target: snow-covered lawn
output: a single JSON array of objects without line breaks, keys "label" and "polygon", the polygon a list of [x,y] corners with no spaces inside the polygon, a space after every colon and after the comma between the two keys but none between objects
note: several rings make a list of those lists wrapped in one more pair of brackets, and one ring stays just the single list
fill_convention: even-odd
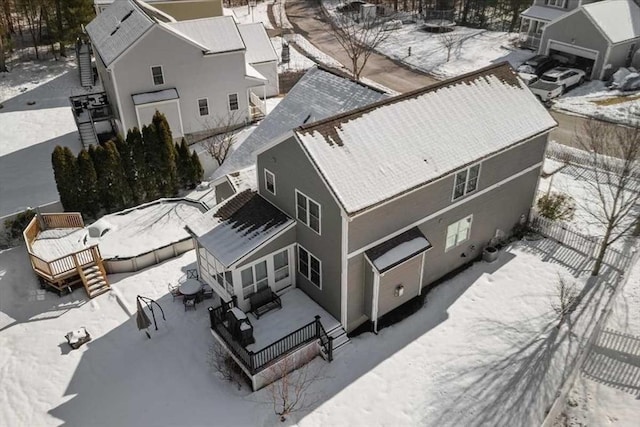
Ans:
[{"label": "snow-covered lawn", "polygon": [[0,110],[0,183],[0,217],[9,214],[20,211],[29,206],[38,206],[58,200],[51,164],[51,154],[56,145],[69,146],[76,154],[81,149],[81,145],[69,103],[68,97],[82,92],[74,61],[72,56],[65,61],[31,61],[15,64],[10,73],[0,73],[0,103],[4,106]]},{"label": "snow-covered lawn", "polygon": [[633,120],[640,124],[640,92],[621,92],[617,90],[610,90],[605,87],[605,83],[601,81],[592,81],[570,91],[553,103],[553,110],[606,120],[618,123],[627,123]]},{"label": "snow-covered lawn", "polygon": [[[356,337],[329,363],[319,358],[312,362],[312,368],[321,370],[323,378],[310,390],[317,403],[290,419],[301,426],[348,425],[422,425],[445,426],[476,425],[538,425],[568,370],[584,332],[595,319],[596,310],[609,293],[607,286],[594,286],[582,276],[576,277],[575,255],[547,240],[514,244],[502,252],[496,264],[479,262],[429,293],[426,306],[407,319],[374,335],[368,333]],[[272,411],[267,390],[250,394],[247,388],[239,390],[208,372],[207,351],[212,340],[205,303],[188,313],[167,294],[167,283],[174,283],[196,264],[194,251],[137,273],[108,276],[114,290],[89,301],[81,291],[62,297],[40,291],[22,247],[0,252],[0,362],[4,405],[0,405],[0,425],[20,426],[75,425],[109,426],[118,425],[280,425]],[[558,329],[551,305],[559,275],[575,282],[585,297],[569,322]],[[168,319],[165,323],[158,314],[159,331],[151,330],[151,341],[135,328],[135,295],[151,296],[161,304]],[[78,350],[70,351],[63,334],[81,326],[86,326],[94,339]]]},{"label": "snow-covered lawn", "polygon": [[273,27],[269,20],[267,11],[268,7],[267,6],[273,2],[259,1],[254,8],[247,5],[226,9],[225,7],[225,14],[230,12],[234,15],[239,23],[243,24],[261,22],[263,23],[266,29],[272,29]]}]

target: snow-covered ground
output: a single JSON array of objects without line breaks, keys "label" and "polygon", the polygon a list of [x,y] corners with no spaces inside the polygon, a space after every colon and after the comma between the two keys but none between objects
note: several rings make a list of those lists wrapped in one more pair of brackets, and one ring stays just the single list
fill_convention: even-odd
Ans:
[{"label": "snow-covered ground", "polygon": [[[503,251],[495,264],[479,262],[429,293],[426,306],[407,319],[374,335],[368,333],[356,337],[329,363],[318,357],[310,366],[321,371],[322,378],[309,392],[316,404],[292,416],[291,422],[304,426],[339,425],[420,425],[447,426],[474,425],[538,425],[568,370],[580,340],[609,291],[607,286],[592,286],[585,276],[575,277],[569,250],[546,240],[516,244]],[[209,333],[208,315],[203,305],[188,313],[167,294],[167,283],[174,283],[196,264],[194,251],[137,273],[108,276],[114,290],[89,301],[80,290],[61,298],[40,290],[22,247],[0,252],[0,362],[4,405],[0,405],[0,425],[14,426],[81,425],[208,425],[214,420],[217,425],[280,425],[272,411],[267,390],[250,394],[247,388],[239,390],[208,372],[207,351],[213,339]],[[560,329],[551,307],[559,275],[575,282],[584,293],[584,301]],[[151,330],[151,341],[135,328],[135,295],[152,297],[162,305],[168,321],[164,322],[156,310],[160,331]],[[94,339],[78,350],[70,351],[63,334],[84,325]]]},{"label": "snow-covered ground", "polygon": [[82,92],[73,56],[60,61],[46,60],[40,61],[14,62],[10,73],[0,73],[0,117],[0,217],[23,210],[27,206],[35,207],[58,200],[51,164],[51,154],[56,145],[69,146],[76,154],[81,149],[81,145],[69,103],[68,97]]},{"label": "snow-covered ground", "polygon": [[267,11],[268,6],[272,2],[262,1],[261,2],[257,2],[255,7],[251,7],[247,5],[226,9],[225,7],[225,13],[229,13],[229,11],[235,16],[237,21],[242,24],[251,23],[262,22],[266,29],[274,29],[270,22]]},{"label": "snow-covered ground", "polygon": [[553,103],[553,109],[559,111],[584,116],[597,118],[618,123],[628,123],[633,120],[640,124],[640,92],[624,93],[617,90],[610,90],[606,88],[604,82],[595,80],[587,83],[570,91]]}]

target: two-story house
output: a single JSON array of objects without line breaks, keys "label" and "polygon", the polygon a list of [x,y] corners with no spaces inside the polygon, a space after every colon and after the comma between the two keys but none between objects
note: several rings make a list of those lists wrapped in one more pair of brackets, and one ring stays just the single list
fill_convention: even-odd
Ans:
[{"label": "two-story house", "polygon": [[193,226],[201,275],[225,302],[235,296],[239,309],[250,310],[250,296],[266,286],[279,293],[298,287],[350,331],[368,321],[375,330],[378,319],[421,293],[430,283],[476,258],[492,238],[506,233],[526,219],[535,196],[548,135],[557,124],[506,64],[498,64],[439,84],[388,99],[294,129],[257,151],[257,191],[246,190],[230,198]]},{"label": "two-story house", "polygon": [[135,126],[140,127],[148,123],[156,110],[165,114],[175,138],[210,131],[221,122],[243,124],[264,113],[264,99],[268,93],[278,93],[277,57],[262,24],[237,25],[232,17],[227,16],[181,21],[177,21],[149,13],[135,0],[115,1],[93,20],[86,28],[95,55],[97,70],[113,112],[118,131],[124,133]]},{"label": "two-story house", "polygon": [[545,0],[545,5],[536,4],[522,13],[521,39],[525,45],[534,49],[540,54],[552,56],[567,64],[587,71],[587,76],[593,79],[608,79],[618,68],[631,65],[636,52],[640,50],[640,7],[635,0],[607,0],[594,2],[586,0]]},{"label": "two-story house", "polygon": [[[177,20],[186,20],[211,17],[222,16],[223,12],[222,0],[146,0],[143,2],[151,7],[169,15]],[[100,14],[110,5],[114,2],[123,0],[94,0],[94,7],[96,14]]]}]

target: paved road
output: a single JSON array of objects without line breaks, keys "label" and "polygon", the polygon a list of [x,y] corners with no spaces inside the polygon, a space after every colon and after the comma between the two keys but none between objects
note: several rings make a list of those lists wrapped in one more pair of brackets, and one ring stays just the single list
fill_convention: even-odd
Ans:
[{"label": "paved road", "polygon": [[[350,69],[350,60],[331,32],[330,26],[317,1],[305,0],[287,0],[286,7],[287,16],[293,26],[295,32],[301,34],[323,52],[331,56]],[[394,90],[401,92],[406,92],[432,84],[438,81],[432,77],[418,71],[410,69],[382,55],[373,53],[369,59],[362,75]]]}]

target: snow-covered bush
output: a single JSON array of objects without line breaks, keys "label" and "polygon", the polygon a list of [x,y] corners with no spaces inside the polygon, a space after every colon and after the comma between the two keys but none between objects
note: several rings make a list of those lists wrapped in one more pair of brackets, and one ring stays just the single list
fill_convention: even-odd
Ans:
[{"label": "snow-covered bush", "polygon": [[541,216],[552,220],[567,221],[573,218],[575,210],[575,203],[572,197],[561,193],[549,193],[551,194],[546,194],[539,198],[537,202],[537,208]]}]

